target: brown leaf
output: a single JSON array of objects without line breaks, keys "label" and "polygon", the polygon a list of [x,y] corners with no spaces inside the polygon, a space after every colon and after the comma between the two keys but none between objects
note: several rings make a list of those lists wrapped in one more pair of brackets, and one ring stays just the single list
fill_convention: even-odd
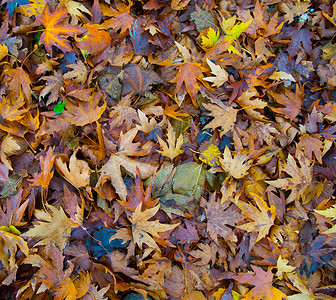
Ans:
[{"label": "brown leaf", "polygon": [[218,244],[218,236],[219,236],[232,242],[237,242],[237,238],[230,226],[234,227],[238,223],[243,220],[237,209],[230,201],[226,201],[222,203],[216,199],[216,195],[217,194],[213,193],[210,198],[208,202],[203,201],[202,205],[205,209],[207,220],[207,230],[212,240]]},{"label": "brown leaf", "polygon": [[122,95],[126,95],[133,92],[133,94],[145,95],[149,91],[153,85],[162,83],[162,81],[156,72],[152,71],[148,71],[141,67],[137,64],[130,63],[123,69],[124,76],[121,80],[123,86]]}]

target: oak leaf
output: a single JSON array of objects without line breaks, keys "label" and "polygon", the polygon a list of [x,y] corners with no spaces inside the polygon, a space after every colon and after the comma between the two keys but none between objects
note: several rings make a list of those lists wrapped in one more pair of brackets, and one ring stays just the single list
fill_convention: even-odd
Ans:
[{"label": "oak leaf", "polygon": [[236,227],[249,232],[257,232],[258,234],[257,238],[257,242],[268,234],[270,227],[273,226],[276,215],[275,208],[273,205],[269,207],[263,198],[255,194],[251,193],[252,196],[258,207],[256,207],[243,201],[238,201],[237,206],[241,209],[244,216],[248,219],[255,220],[253,221]]},{"label": "oak leaf", "polygon": [[132,224],[132,233],[134,241],[135,241],[141,250],[145,243],[149,248],[157,250],[159,252],[161,252],[159,247],[154,239],[160,239],[161,237],[160,233],[165,233],[170,231],[176,228],[180,223],[172,224],[163,224],[158,221],[160,220],[150,221],[147,220],[151,219],[157,213],[160,207],[159,204],[152,208],[142,211],[142,204],[140,204],[135,210],[130,220]]},{"label": "oak leaf", "polygon": [[64,8],[58,9],[51,14],[48,3],[44,8],[42,15],[36,17],[37,22],[41,24],[45,27],[45,31],[41,34],[40,41],[45,47],[48,53],[52,56],[52,50],[51,46],[55,46],[64,52],[74,52],[69,42],[66,38],[70,36],[72,37],[78,34],[82,34],[86,32],[86,29],[76,25],[65,25],[61,23],[64,19],[68,17],[67,10],[68,9]]},{"label": "oak leaf", "polygon": [[177,139],[175,137],[175,132],[171,124],[169,122],[168,124],[167,143],[162,140],[159,136],[157,136],[159,143],[163,150],[164,151],[157,150],[157,152],[161,153],[161,155],[168,157],[172,161],[174,158],[183,153],[183,150],[181,150],[181,146],[183,145],[183,137],[181,133]]},{"label": "oak leaf", "polygon": [[24,237],[38,238],[40,241],[33,246],[46,245],[49,243],[54,243],[58,249],[63,250],[68,243],[71,233],[72,228],[79,227],[81,224],[76,223],[69,219],[65,214],[62,208],[58,209],[52,205],[46,204],[46,208],[50,209],[50,213],[43,210],[35,210],[35,215],[38,220],[35,224],[33,228],[31,228],[26,232],[21,235]]}]

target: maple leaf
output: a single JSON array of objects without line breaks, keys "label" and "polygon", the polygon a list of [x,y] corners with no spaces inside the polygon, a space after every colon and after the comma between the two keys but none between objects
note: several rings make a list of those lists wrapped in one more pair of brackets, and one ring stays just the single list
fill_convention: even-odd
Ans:
[{"label": "maple leaf", "polygon": [[287,161],[282,170],[291,176],[291,178],[283,178],[271,181],[266,181],[266,183],[278,188],[287,190],[291,190],[291,194],[289,196],[286,201],[287,204],[295,200],[296,198],[303,197],[305,190],[311,185],[312,181],[312,168],[311,161],[307,158],[306,158],[301,151],[297,157],[299,162],[300,166],[298,166],[293,156],[289,154],[287,158]]},{"label": "maple leaf", "polygon": [[168,124],[167,143],[165,143],[158,135],[157,137],[160,145],[163,149],[163,151],[157,150],[157,152],[161,153],[161,155],[168,157],[172,162],[174,158],[183,153],[183,150],[181,150],[181,146],[183,145],[183,138],[182,133],[176,140],[175,136],[175,132],[171,124],[169,122]]},{"label": "maple leaf", "polygon": [[88,73],[88,70],[86,66],[81,60],[77,60],[77,63],[66,65],[67,68],[71,68],[74,70],[70,71],[69,71],[63,75],[64,80],[70,80],[77,84],[82,83],[80,84],[84,84],[86,82]]},{"label": "maple leaf", "polygon": [[207,220],[207,231],[209,234],[211,239],[217,244],[219,244],[218,240],[218,236],[223,238],[232,242],[237,242],[237,238],[230,226],[234,227],[238,223],[243,219],[237,208],[233,205],[231,201],[224,201],[222,204],[221,201],[216,200],[216,193],[213,193],[207,203],[204,198],[201,204],[205,209]]},{"label": "maple leaf", "polygon": [[217,167],[219,164],[219,159],[221,155],[222,154],[217,146],[213,144],[210,144],[207,148],[207,149],[203,151],[199,150],[201,151],[199,158],[202,162],[206,163],[211,166],[213,167]]},{"label": "maple leaf", "polygon": [[247,300],[260,299],[270,299],[281,300],[288,297],[278,289],[272,286],[273,276],[272,270],[270,268],[266,273],[262,268],[252,265],[251,267],[255,273],[254,275],[250,274],[240,274],[233,276],[233,279],[241,283],[245,283],[256,286],[246,294],[245,294],[243,299]]},{"label": "maple leaf", "polygon": [[134,186],[135,194],[128,190],[128,200],[127,202],[121,201],[118,202],[125,208],[134,212],[140,203],[142,204],[142,208],[143,210],[154,207],[158,202],[159,199],[152,199],[151,196],[151,186],[150,184],[145,193],[142,182],[140,178],[140,174],[139,169],[136,169],[137,173],[135,181],[135,188]]},{"label": "maple leaf", "polygon": [[[332,218],[332,220],[335,220],[336,218],[336,205],[332,205],[332,206],[324,210],[313,210],[317,213],[323,216],[328,218]],[[336,231],[336,225],[334,225],[329,229],[327,229],[327,230],[322,233],[324,234],[328,234],[335,233]]]},{"label": "maple leaf", "polygon": [[116,127],[125,126],[125,130],[130,130],[132,126],[134,121],[140,124],[140,120],[137,112],[134,108],[130,106],[131,100],[131,98],[129,94],[128,96],[122,97],[122,98],[118,103],[118,104],[113,107],[110,113],[110,118],[112,119],[110,123],[110,128],[112,129]]},{"label": "maple leaf", "polygon": [[316,158],[321,165],[322,163],[322,155],[323,143],[321,140],[316,137],[311,136],[308,134],[303,134],[300,138],[298,145],[304,152],[311,161],[313,157],[313,153],[314,153]]},{"label": "maple leaf", "polygon": [[45,31],[41,34],[40,41],[45,47],[48,53],[52,56],[52,50],[51,46],[55,46],[64,52],[73,52],[73,50],[67,38],[67,37],[71,36],[72,37],[77,34],[82,34],[86,32],[86,29],[76,25],[64,25],[60,24],[67,16],[67,12],[66,8],[58,9],[51,14],[48,3],[44,8],[42,15],[37,16],[36,20],[45,27]]},{"label": "maple leaf", "polygon": [[16,93],[18,98],[20,98],[21,92],[30,103],[31,99],[31,82],[29,74],[25,71],[24,70],[22,66],[16,69],[10,69],[6,71],[6,74],[12,78],[12,79],[9,83],[9,88]]},{"label": "maple leaf", "polygon": [[15,234],[6,231],[0,230],[0,243],[2,250],[0,256],[0,261],[4,267],[8,272],[12,271],[15,267],[15,260],[16,262],[15,256],[18,249],[19,249],[27,256],[29,252],[29,249],[26,241],[21,237]]},{"label": "maple leaf", "polygon": [[201,90],[199,85],[197,81],[203,82],[202,81],[203,75],[202,71],[204,70],[200,64],[191,62],[186,62],[182,64],[181,64],[178,72],[174,80],[175,81],[177,82],[176,87],[174,92],[175,94],[179,91],[182,86],[183,82],[184,83],[187,91],[191,98],[193,104],[197,107],[196,99],[197,93]]},{"label": "maple leaf", "polygon": [[219,87],[228,81],[228,73],[218,65],[217,65],[212,62],[207,57],[206,60],[211,70],[211,73],[216,76],[214,77],[206,77],[202,79],[213,83],[212,87]]},{"label": "maple leaf", "polygon": [[[76,155],[78,148],[72,155],[69,160],[67,156],[61,155],[56,156],[55,160],[55,164],[57,172],[62,175],[65,179],[78,189],[85,186],[89,185],[91,169],[86,161],[77,159]],[[67,165],[66,161],[69,161],[69,170]]]},{"label": "maple leaf", "polygon": [[65,6],[69,14],[74,17],[78,18],[82,18],[84,17],[83,13],[85,13],[91,16],[92,16],[91,12],[81,3],[71,0],[61,0],[59,4],[60,7]]},{"label": "maple leaf", "polygon": [[155,173],[156,167],[151,164],[137,161],[130,158],[126,155],[141,156],[149,152],[145,151],[144,153],[143,149],[139,148],[139,144],[131,143],[137,133],[138,129],[133,127],[133,130],[128,131],[125,135],[121,135],[119,145],[120,143],[119,151],[111,156],[109,160],[100,170],[101,174],[97,183],[96,187],[104,184],[109,179],[116,190],[116,191],[122,201],[127,201],[127,191],[126,186],[122,177],[121,170],[122,166],[126,171],[130,173],[136,178],[137,168],[139,169],[141,179],[146,179]]},{"label": "maple leaf", "polygon": [[252,162],[251,160],[246,160],[249,158],[248,157],[247,153],[243,151],[239,151],[233,158],[231,152],[227,146],[226,147],[224,151],[223,158],[219,158],[219,161],[224,171],[229,172],[229,174],[233,177],[237,179],[243,178],[247,173],[251,166]]},{"label": "maple leaf", "polygon": [[253,91],[246,91],[248,92],[243,92],[242,94],[236,101],[244,110],[251,118],[262,121],[262,120],[266,120],[266,117],[258,111],[256,110],[261,110],[261,111],[267,106],[267,102],[263,101],[260,99],[252,99],[254,100],[250,99],[256,95],[257,94]]},{"label": "maple leaf", "polygon": [[138,65],[131,63],[124,68],[123,73],[121,80],[123,87],[122,95],[128,94],[132,92],[136,94],[145,95],[150,89],[152,85],[162,83],[162,81],[156,72],[150,70],[146,70]]},{"label": "maple leaf", "polygon": [[100,25],[96,24],[84,24],[83,27],[87,29],[87,33],[80,39],[76,42],[76,46],[82,50],[87,51],[89,54],[96,55],[100,54],[103,51],[110,45],[111,41],[111,37],[109,33],[107,31],[103,30],[99,30]]},{"label": "maple leaf", "polygon": [[290,119],[293,119],[300,113],[301,109],[301,102],[302,104],[304,94],[297,84],[296,87],[295,93],[292,92],[288,89],[285,90],[284,93],[275,93],[270,90],[266,92],[271,96],[280,104],[285,107],[275,107],[271,106],[270,108],[274,111],[284,115]]},{"label": "maple leaf", "polygon": [[231,107],[225,107],[225,109],[215,104],[209,103],[204,103],[203,105],[206,109],[210,111],[209,115],[215,118],[203,128],[205,129],[209,129],[207,128],[215,129],[219,127],[221,127],[220,136],[221,137],[228,132],[232,130],[236,121],[236,118],[238,110]]},{"label": "maple leaf", "polygon": [[57,249],[53,243],[47,245],[49,252],[50,259],[46,260],[40,256],[36,254],[32,254],[26,257],[24,261],[25,264],[30,264],[35,267],[39,267],[39,270],[33,275],[46,285],[45,286],[54,292],[54,299],[57,300],[70,299],[76,299],[77,292],[73,282],[70,277],[73,270],[73,266],[71,263],[68,268],[64,270],[64,262],[63,264],[64,257],[62,254],[62,250]]},{"label": "maple leaf", "polygon": [[287,49],[290,58],[291,58],[298,54],[300,49],[303,49],[309,56],[312,52],[312,44],[311,39],[315,39],[319,37],[307,29],[306,28],[302,28],[298,30],[292,35],[291,40]]},{"label": "maple leaf", "polygon": [[40,156],[40,164],[42,172],[40,174],[34,173],[34,177],[31,181],[33,186],[41,186],[44,191],[48,188],[51,178],[52,180],[53,174],[54,172],[50,170],[52,170],[54,162],[54,155],[53,153],[54,149],[50,147],[49,148],[45,157]]},{"label": "maple leaf", "polygon": [[283,273],[290,273],[294,271],[297,268],[289,265],[288,264],[289,261],[286,259],[282,259],[281,254],[278,258],[277,263],[277,273],[274,275],[280,279],[280,281],[283,277]]},{"label": "maple leaf", "polygon": [[209,48],[210,48],[218,41],[220,34],[219,30],[215,30],[211,27],[207,29],[206,34],[201,36],[201,42],[202,46]]},{"label": "maple leaf", "polygon": [[[221,27],[225,33],[224,40],[225,42],[236,41],[240,36],[243,32],[245,32],[251,23],[251,21],[246,22],[242,22],[238,24],[235,24],[237,18],[238,17],[234,16],[228,19],[222,18]],[[230,45],[228,49],[229,52],[232,52],[237,54],[239,53],[237,49],[232,45]]]},{"label": "maple leaf", "polygon": [[116,9],[113,9],[110,5],[107,9],[107,7],[102,7],[102,12],[104,16],[108,17],[112,17],[104,22],[100,25],[100,29],[109,29],[111,28],[116,30],[120,29],[120,35],[123,35],[125,32],[131,28],[134,22],[134,19],[131,14],[132,2],[128,5],[122,2],[117,1],[116,5]]},{"label": "maple leaf", "polygon": [[163,224],[158,221],[160,220],[150,221],[147,220],[151,219],[157,213],[160,207],[160,204],[152,208],[142,211],[142,206],[141,202],[135,210],[130,220],[132,224],[132,233],[134,241],[136,242],[140,249],[142,249],[144,243],[150,248],[156,250],[161,253],[160,249],[155,241],[155,237],[157,239],[161,238],[160,233],[165,233],[170,231],[176,228],[181,223],[171,224]]},{"label": "maple leaf", "polygon": [[43,210],[35,210],[35,215],[38,220],[35,224],[33,228],[31,228],[26,232],[21,235],[24,237],[29,237],[41,239],[33,246],[46,245],[51,242],[55,244],[59,250],[63,250],[66,246],[69,240],[71,233],[72,228],[80,227],[80,224],[74,222],[67,217],[61,207],[59,210],[53,206],[46,204],[46,208],[50,209],[50,213]]},{"label": "maple leaf", "polygon": [[60,96],[61,89],[63,88],[64,83],[62,74],[58,71],[54,70],[54,74],[49,76],[44,76],[39,79],[42,80],[46,80],[46,84],[40,92],[39,99],[40,101],[46,96],[49,94],[48,99],[46,104],[48,105],[52,103],[57,102]]},{"label": "maple leaf", "polygon": [[[107,104],[105,100],[102,100],[102,94],[98,92],[94,94],[91,101],[76,101],[75,103],[65,98],[65,106],[66,110],[63,113],[66,119],[72,124],[78,126],[83,126],[87,124],[91,124],[99,119],[104,112]],[[100,107],[99,105],[101,99],[103,103]]]},{"label": "maple leaf", "polygon": [[12,101],[14,94],[12,91],[9,95],[4,98],[1,99],[0,105],[1,115],[5,120],[12,121],[19,120],[23,118],[25,114],[29,111],[29,108],[24,108],[25,102],[23,98],[23,97],[16,98],[15,101]]},{"label": "maple leaf", "polygon": [[182,112],[184,111],[175,111],[180,108],[179,107],[177,104],[171,105],[166,104],[163,113],[164,115],[180,121],[184,122],[182,118],[179,117],[187,117],[190,115],[187,113]]},{"label": "maple leaf", "polygon": [[255,194],[251,193],[255,202],[256,202],[258,208],[243,201],[238,201],[237,205],[242,211],[242,212],[247,219],[252,219],[255,221],[240,225],[236,227],[249,232],[258,232],[257,242],[268,234],[270,228],[273,224],[276,216],[275,208],[272,204],[269,208],[264,199],[259,196]]}]

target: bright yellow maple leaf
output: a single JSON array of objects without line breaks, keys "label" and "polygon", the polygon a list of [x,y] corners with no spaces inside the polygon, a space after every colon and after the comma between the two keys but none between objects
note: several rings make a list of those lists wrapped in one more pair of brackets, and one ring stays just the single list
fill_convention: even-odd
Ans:
[{"label": "bright yellow maple leaf", "polygon": [[199,159],[203,162],[213,167],[215,167],[219,165],[219,159],[221,155],[221,153],[219,149],[216,145],[212,144],[205,150],[206,151],[201,152]]},{"label": "bright yellow maple leaf", "polygon": [[209,29],[208,27],[206,34],[201,37],[201,42],[202,46],[209,48],[210,48],[215,45],[218,40],[220,36],[220,34],[219,30],[214,30],[211,26]]},{"label": "bright yellow maple leaf", "polygon": [[[228,19],[222,18],[221,27],[225,33],[224,40],[226,42],[235,41],[239,38],[242,33],[244,33],[251,23],[253,21],[244,22],[238,23],[240,24],[235,24],[236,22],[236,16],[234,16]],[[232,45],[230,45],[228,49],[228,51],[237,54],[239,53],[237,49]]]},{"label": "bright yellow maple leaf", "polygon": [[174,130],[171,124],[169,122],[168,124],[167,143],[165,142],[158,136],[158,140],[161,147],[162,147],[163,151],[159,150],[156,151],[162,154],[161,155],[168,157],[171,161],[176,157],[184,152],[185,151],[181,150],[181,146],[183,145],[183,138],[182,134],[176,139]]},{"label": "bright yellow maple leaf", "polygon": [[283,276],[283,273],[288,273],[292,272],[297,268],[289,265],[288,264],[289,261],[286,259],[282,259],[281,254],[278,258],[277,263],[277,273],[274,275],[280,280],[282,280]]}]

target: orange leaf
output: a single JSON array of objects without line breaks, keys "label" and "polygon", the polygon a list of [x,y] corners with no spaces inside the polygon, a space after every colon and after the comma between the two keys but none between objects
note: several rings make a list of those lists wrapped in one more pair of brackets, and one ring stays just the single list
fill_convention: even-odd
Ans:
[{"label": "orange leaf", "polygon": [[37,17],[37,22],[41,23],[45,28],[45,30],[42,34],[40,38],[40,43],[45,45],[45,47],[50,56],[52,54],[52,50],[51,46],[55,46],[64,52],[73,52],[73,50],[67,38],[67,37],[71,36],[72,37],[76,34],[82,34],[86,32],[86,29],[76,25],[74,26],[70,25],[58,24],[69,16],[66,8],[58,9],[52,13],[50,12],[49,5],[46,5],[42,15]]},{"label": "orange leaf", "polygon": [[[176,78],[177,84],[174,93],[177,93],[180,89],[183,83],[185,84],[187,91],[190,96],[193,103],[196,107],[198,106],[196,102],[196,98],[197,94],[200,90],[200,86],[198,84],[197,80],[203,83],[202,78],[204,77],[203,72],[202,74],[203,69],[201,65],[197,63],[188,62],[180,65],[180,68],[177,74],[175,80]],[[180,102],[179,105],[181,104]]]}]

